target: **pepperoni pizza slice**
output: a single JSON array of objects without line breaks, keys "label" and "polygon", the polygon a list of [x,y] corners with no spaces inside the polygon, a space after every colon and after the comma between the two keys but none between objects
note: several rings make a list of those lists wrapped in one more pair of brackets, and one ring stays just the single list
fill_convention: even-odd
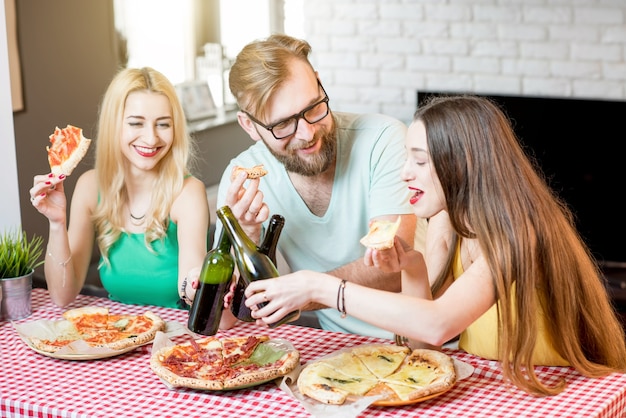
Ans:
[{"label": "pepperoni pizza slice", "polygon": [[62,174],[69,176],[86,154],[92,140],[84,137],[82,129],[68,124],[65,128],[61,129],[56,127],[54,133],[49,136],[51,145],[47,146],[48,159],[51,170],[56,176]]}]

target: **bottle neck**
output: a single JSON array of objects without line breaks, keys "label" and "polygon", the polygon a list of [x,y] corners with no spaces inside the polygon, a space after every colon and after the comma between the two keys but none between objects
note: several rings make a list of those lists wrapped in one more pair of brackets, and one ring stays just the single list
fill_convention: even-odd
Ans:
[{"label": "bottle neck", "polygon": [[284,217],[275,213],[270,220],[269,226],[259,250],[270,257],[270,258],[276,264],[276,250],[279,237],[284,225]]},{"label": "bottle neck", "polygon": [[229,236],[227,232],[223,229],[222,228],[218,241],[217,250],[220,252],[225,253],[230,252],[231,245],[231,241]]},{"label": "bottle neck", "polygon": [[248,248],[256,251],[257,249],[256,245],[246,234],[228,206],[224,206],[217,210],[218,217],[222,223],[223,227],[222,232],[228,236],[233,246],[240,248]]}]

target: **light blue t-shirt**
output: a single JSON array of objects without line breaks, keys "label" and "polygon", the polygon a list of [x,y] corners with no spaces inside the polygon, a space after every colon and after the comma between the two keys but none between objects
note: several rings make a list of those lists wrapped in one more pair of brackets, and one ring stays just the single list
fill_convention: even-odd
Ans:
[{"label": "light blue t-shirt", "polygon": [[[278,249],[292,271],[305,269],[323,272],[328,272],[363,257],[365,249],[358,241],[368,232],[370,218],[382,215],[413,213],[409,203],[409,191],[399,175],[406,158],[404,143],[407,126],[395,119],[381,114],[357,114],[334,112],[337,129],[337,163],[331,199],[327,212],[320,218],[310,211],[293,186],[282,164],[273,157],[263,142],[259,141],[233,159],[223,174],[218,191],[217,208],[224,204],[226,191],[231,182],[230,175],[234,165],[249,167],[263,163],[269,174],[262,179],[259,187],[272,214],[278,213],[285,217],[285,224],[278,243]],[[342,319],[337,309],[323,309],[316,312],[322,328],[329,330],[387,338],[392,338],[393,334],[350,316]]]}]

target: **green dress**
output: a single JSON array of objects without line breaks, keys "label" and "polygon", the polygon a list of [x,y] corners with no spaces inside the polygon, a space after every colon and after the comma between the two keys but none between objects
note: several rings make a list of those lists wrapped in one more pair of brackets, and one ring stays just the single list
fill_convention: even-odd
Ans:
[{"label": "green dress", "polygon": [[109,299],[129,304],[152,305],[175,308],[180,307],[179,302],[180,298],[178,290],[178,257],[179,251],[177,237],[177,225],[170,220],[164,239],[152,242],[154,252],[150,252],[145,246],[143,233],[122,234],[118,240],[109,250],[109,257],[110,265],[103,263],[101,258],[100,276],[102,284],[109,294]]}]

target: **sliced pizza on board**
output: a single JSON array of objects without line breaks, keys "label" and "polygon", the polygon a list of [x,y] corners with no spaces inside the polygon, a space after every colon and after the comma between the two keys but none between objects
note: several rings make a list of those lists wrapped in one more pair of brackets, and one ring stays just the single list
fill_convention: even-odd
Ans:
[{"label": "sliced pizza on board", "polygon": [[382,395],[382,399],[374,402],[375,406],[402,405],[419,401],[444,393],[455,384],[457,377],[452,359],[444,353],[438,351],[423,349],[411,350],[405,347],[381,344],[354,347],[320,359],[306,365],[298,377],[297,385],[301,394],[326,404],[341,405],[351,397]]},{"label": "sliced pizza on board", "polygon": [[82,129],[68,124],[65,128],[61,129],[56,127],[54,133],[49,136],[51,145],[47,146],[48,159],[51,170],[57,176],[61,174],[69,176],[85,156],[92,140],[84,137]]}]

